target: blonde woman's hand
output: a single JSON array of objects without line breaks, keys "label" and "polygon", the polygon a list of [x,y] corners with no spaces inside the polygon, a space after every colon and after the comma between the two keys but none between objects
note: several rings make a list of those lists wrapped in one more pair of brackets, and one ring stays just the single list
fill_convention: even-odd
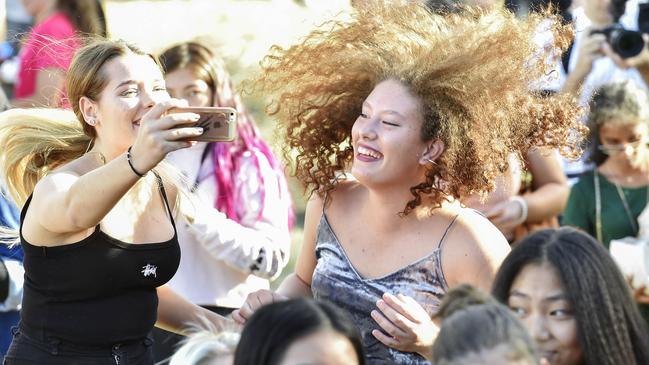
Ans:
[{"label": "blonde woman's hand", "polygon": [[383,298],[377,301],[378,310],[373,310],[370,315],[379,325],[382,331],[377,330],[373,330],[372,333],[375,338],[387,346],[394,348],[400,351],[418,353],[430,361],[432,358],[432,346],[439,332],[439,328],[432,320],[424,308],[411,297],[400,294],[396,296],[388,293],[384,293]]},{"label": "blonde woman's hand", "polygon": [[145,173],[155,167],[170,152],[191,146],[192,142],[185,139],[202,135],[202,128],[190,127],[189,125],[198,121],[200,115],[193,113],[166,113],[173,108],[186,106],[186,102],[175,99],[156,104],[140,118],[138,134],[131,150],[131,161],[137,172]]},{"label": "blonde woman's hand", "polygon": [[232,319],[236,322],[242,325],[260,308],[265,305],[276,302],[288,300],[289,298],[273,291],[262,289],[248,295],[243,305],[232,313]]}]

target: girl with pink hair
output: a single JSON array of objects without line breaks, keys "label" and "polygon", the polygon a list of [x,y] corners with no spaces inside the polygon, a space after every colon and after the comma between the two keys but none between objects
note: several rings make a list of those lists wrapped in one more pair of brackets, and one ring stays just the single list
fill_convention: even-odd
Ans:
[{"label": "girl with pink hair", "polygon": [[[173,289],[190,301],[224,315],[241,306],[249,293],[269,287],[269,279],[277,277],[288,262],[290,243],[289,231],[293,218],[291,202],[282,166],[263,139],[237,93],[221,59],[206,46],[196,42],[187,42],[168,49],[161,54],[167,89],[172,97],[186,100],[190,106],[209,106],[232,107],[238,111],[237,138],[232,142],[198,143],[187,150],[169,155],[170,162],[177,167],[194,186],[194,191],[201,199],[213,202],[213,212],[201,212],[191,224],[178,224],[182,255],[179,269],[169,284]],[[171,334],[166,334],[157,340],[156,358],[161,361],[171,355],[176,342]]]}]

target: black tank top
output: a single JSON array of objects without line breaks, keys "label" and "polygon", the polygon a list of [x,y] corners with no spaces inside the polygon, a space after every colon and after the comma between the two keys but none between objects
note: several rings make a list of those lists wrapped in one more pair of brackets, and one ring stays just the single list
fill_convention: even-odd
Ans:
[{"label": "black tank top", "polygon": [[[142,339],[151,331],[156,321],[158,300],[156,289],[171,279],[179,266],[180,252],[175,225],[164,188],[159,180],[160,191],[173,226],[174,236],[168,241],[159,243],[131,244],[110,237],[97,226],[92,234],[79,242],[53,247],[34,246],[27,242],[20,231],[20,239],[24,254],[25,278],[20,330],[32,338],[43,341],[58,340],[84,345],[102,346]],[[21,226],[31,200],[31,195],[21,212]]]}]

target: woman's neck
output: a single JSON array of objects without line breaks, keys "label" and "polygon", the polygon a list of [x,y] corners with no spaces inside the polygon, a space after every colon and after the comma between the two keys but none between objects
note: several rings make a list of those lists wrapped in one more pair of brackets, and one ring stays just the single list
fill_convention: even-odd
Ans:
[{"label": "woman's neck", "polygon": [[368,214],[378,221],[383,222],[386,229],[390,229],[391,223],[398,225],[411,218],[416,219],[422,215],[428,216],[430,213],[430,208],[424,203],[426,199],[422,197],[422,203],[409,212],[409,214],[405,216],[401,214],[405,209],[407,203],[415,198],[410,191],[410,186],[406,187],[401,186],[395,187],[380,189],[373,189],[367,188],[367,195],[362,209]]},{"label": "woman's neck", "polygon": [[95,139],[94,144],[88,154],[95,154],[103,159],[105,163],[109,162],[124,153],[125,153],[125,150],[118,149],[112,148],[106,145],[99,139]]},{"label": "woman's neck", "polygon": [[649,161],[645,161],[642,165],[636,167],[626,164],[618,164],[607,160],[598,169],[598,171],[605,175],[609,181],[624,187],[636,187],[649,185]]}]

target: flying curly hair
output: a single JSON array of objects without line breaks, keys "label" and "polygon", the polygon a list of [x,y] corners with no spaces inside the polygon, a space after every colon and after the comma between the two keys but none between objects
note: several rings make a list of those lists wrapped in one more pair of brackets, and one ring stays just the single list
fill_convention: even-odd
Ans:
[{"label": "flying curly hair", "polygon": [[[433,166],[426,171],[426,180],[410,188],[413,197],[401,213],[407,214],[418,206],[438,207],[450,196],[456,198],[493,191],[495,178],[507,169],[507,155],[514,153],[521,157],[532,147],[543,146],[557,149],[567,158],[577,158],[581,153],[581,142],[588,132],[579,120],[583,112],[572,96],[558,94],[545,97],[530,87],[549,71],[548,60],[551,51],[565,49],[572,36],[572,30],[551,13],[533,14],[523,21],[505,10],[486,11],[471,7],[453,14],[434,14],[422,4],[382,5],[360,10],[348,20],[329,21],[313,31],[300,43],[289,48],[274,46],[261,63],[262,73],[246,87],[250,91],[271,97],[266,111],[277,119],[284,156],[307,191],[321,196],[334,189],[336,175],[348,169],[353,157],[350,129],[361,111],[361,104],[379,82],[389,79],[399,80],[421,101],[424,109],[424,121],[420,136],[424,142],[439,138],[445,145],[445,150]],[[554,35],[556,50],[540,49],[532,37],[540,29],[548,29]]]}]

